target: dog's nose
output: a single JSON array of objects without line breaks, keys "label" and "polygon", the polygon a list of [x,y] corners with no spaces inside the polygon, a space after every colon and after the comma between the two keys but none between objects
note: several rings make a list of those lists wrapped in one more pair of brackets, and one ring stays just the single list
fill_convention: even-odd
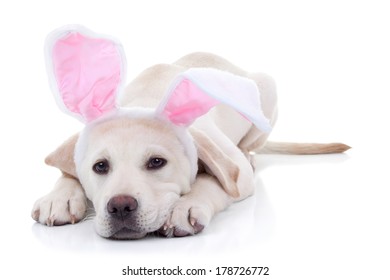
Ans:
[{"label": "dog's nose", "polygon": [[107,210],[110,215],[116,218],[120,219],[124,219],[128,216],[135,210],[137,209],[138,205],[138,203],[136,199],[131,196],[125,195],[119,195],[110,199],[107,205]]}]

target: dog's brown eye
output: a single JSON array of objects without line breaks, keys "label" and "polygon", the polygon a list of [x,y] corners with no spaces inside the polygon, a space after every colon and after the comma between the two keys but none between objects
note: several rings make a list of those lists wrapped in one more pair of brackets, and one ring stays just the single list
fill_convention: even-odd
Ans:
[{"label": "dog's brown eye", "polygon": [[147,164],[147,169],[149,170],[153,170],[161,168],[167,163],[167,160],[166,160],[162,158],[154,157],[155,158],[150,158]]},{"label": "dog's brown eye", "polygon": [[109,164],[107,160],[102,160],[100,161],[99,161],[93,165],[93,171],[98,174],[100,175],[104,175],[108,173],[110,168]]}]

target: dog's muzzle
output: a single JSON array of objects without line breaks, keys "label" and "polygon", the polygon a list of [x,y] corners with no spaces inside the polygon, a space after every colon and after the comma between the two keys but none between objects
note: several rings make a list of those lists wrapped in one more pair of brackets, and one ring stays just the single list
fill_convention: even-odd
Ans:
[{"label": "dog's muzzle", "polygon": [[138,239],[143,237],[147,234],[145,232],[141,232],[137,230],[138,227],[136,219],[136,214],[138,206],[137,200],[131,196],[127,195],[119,195],[110,199],[107,205],[107,211],[110,217],[111,225],[115,230],[115,233],[108,238],[119,239]]}]

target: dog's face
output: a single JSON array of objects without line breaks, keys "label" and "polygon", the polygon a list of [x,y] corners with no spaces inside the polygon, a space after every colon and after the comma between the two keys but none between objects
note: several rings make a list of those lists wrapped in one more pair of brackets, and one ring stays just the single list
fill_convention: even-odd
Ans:
[{"label": "dog's face", "polygon": [[79,145],[83,151],[75,151],[83,154],[77,163],[78,175],[88,198],[92,201],[96,212],[95,223],[97,233],[104,237],[120,239],[135,239],[144,237],[147,233],[156,231],[163,226],[169,215],[174,204],[182,194],[186,193],[190,190],[191,165],[185,149],[170,125],[155,119],[146,119],[138,120],[122,117],[110,120],[97,124],[85,132]]}]

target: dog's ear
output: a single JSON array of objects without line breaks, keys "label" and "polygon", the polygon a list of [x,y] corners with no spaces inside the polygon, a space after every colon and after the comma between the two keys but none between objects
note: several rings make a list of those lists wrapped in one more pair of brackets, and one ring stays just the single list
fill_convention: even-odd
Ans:
[{"label": "dog's ear", "polygon": [[74,161],[74,154],[75,146],[79,136],[79,133],[71,137],[67,140],[60,146],[54,151],[45,158],[45,163],[51,166],[55,167],[59,169],[64,173],[73,177],[77,178],[76,168]]},{"label": "dog's ear", "polygon": [[207,135],[200,131],[196,129],[190,129],[191,133],[195,141],[195,143],[198,153],[199,160],[204,164],[205,171],[211,175],[215,176],[219,181],[226,193],[235,198],[239,197],[239,191],[237,186],[237,182],[239,174],[239,169],[237,165],[233,162],[231,158],[222,151]]},{"label": "dog's ear", "polygon": [[264,115],[260,103],[260,93],[254,81],[247,78],[235,75],[227,72],[209,68],[191,68],[176,77],[156,111],[157,116],[167,119],[175,125],[188,126],[192,124],[197,118],[205,114],[213,107],[221,103],[231,106],[260,129],[265,132],[270,132],[271,128],[269,121]]},{"label": "dog's ear", "polygon": [[116,108],[116,97],[121,90],[125,79],[126,66],[124,53],[120,43],[112,38],[103,35],[97,34],[90,30],[78,25],[72,25],[58,29],[49,34],[45,43],[45,54],[47,70],[50,84],[58,105],[64,112],[80,120],[85,123],[92,121]]}]

